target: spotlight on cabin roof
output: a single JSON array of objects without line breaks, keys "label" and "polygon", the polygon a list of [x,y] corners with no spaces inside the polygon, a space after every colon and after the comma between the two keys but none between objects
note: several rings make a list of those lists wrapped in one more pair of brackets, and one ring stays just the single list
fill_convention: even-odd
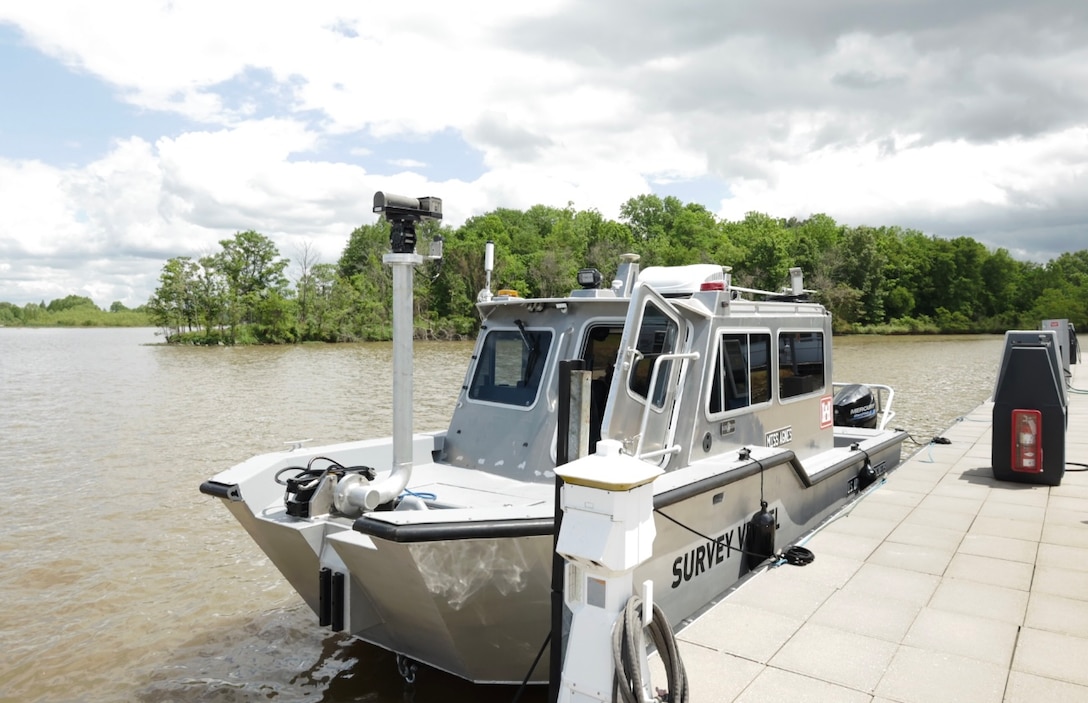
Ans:
[{"label": "spotlight on cabin roof", "polygon": [[577,283],[584,289],[598,289],[602,280],[602,275],[600,271],[594,268],[585,268],[579,270],[577,274]]}]

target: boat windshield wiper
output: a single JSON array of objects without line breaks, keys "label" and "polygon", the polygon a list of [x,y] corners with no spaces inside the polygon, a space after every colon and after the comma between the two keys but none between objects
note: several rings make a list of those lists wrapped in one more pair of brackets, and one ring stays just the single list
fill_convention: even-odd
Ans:
[{"label": "boat windshield wiper", "polygon": [[530,342],[530,336],[527,334],[524,322],[520,319],[515,319],[514,323],[517,327],[527,350],[531,353],[537,352],[537,344],[535,335],[532,336],[532,342]]},{"label": "boat windshield wiper", "polygon": [[538,335],[527,333],[524,322],[520,319],[515,319],[514,322],[518,329],[524,344],[529,353],[523,368],[521,383],[528,386],[529,381],[533,374],[539,358],[539,348]]}]

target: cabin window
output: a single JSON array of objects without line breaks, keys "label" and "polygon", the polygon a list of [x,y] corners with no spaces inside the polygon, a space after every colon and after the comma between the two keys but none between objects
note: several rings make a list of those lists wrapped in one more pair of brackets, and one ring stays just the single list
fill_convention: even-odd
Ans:
[{"label": "cabin window", "polygon": [[785,332],[778,335],[779,395],[782,399],[823,391],[825,384],[824,338],[822,332]]},{"label": "cabin window", "polygon": [[729,333],[720,336],[708,410],[712,414],[742,408],[770,400],[770,335],[758,333]]},{"label": "cabin window", "polygon": [[589,414],[590,433],[589,444],[589,452],[593,453],[601,436],[601,428],[623,332],[623,325],[597,325],[590,328],[586,337],[581,357],[591,376]]},{"label": "cabin window", "polygon": [[521,327],[513,330],[490,330],[485,337],[468,392],[469,399],[526,407],[534,404],[541,381],[552,339],[552,332],[548,330],[532,330]]},{"label": "cabin window", "polygon": [[636,359],[628,379],[629,389],[635,394],[643,398],[650,397],[653,405],[659,408],[664,405],[672,360],[661,361],[658,365],[657,381],[651,395],[650,383],[655,363],[661,355],[675,353],[678,335],[678,324],[653,303],[649,301],[645,307],[637,339],[636,348],[641,356]]},{"label": "cabin window", "polygon": [[584,361],[586,370],[590,371],[594,381],[601,380],[610,384],[617,358],[623,331],[622,325],[594,325],[587,333],[581,357]]}]

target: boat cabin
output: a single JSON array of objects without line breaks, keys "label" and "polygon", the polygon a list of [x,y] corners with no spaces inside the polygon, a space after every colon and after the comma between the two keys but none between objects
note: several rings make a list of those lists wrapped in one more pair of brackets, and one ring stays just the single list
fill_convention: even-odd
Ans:
[{"label": "boat cabin", "polygon": [[[512,294],[495,296],[477,305],[484,322],[439,457],[440,462],[529,481],[551,481],[556,458],[558,365],[563,359],[582,359],[592,378],[589,408],[590,452],[601,437],[622,441],[628,453],[671,470],[748,445],[787,446],[801,458],[833,448],[831,370],[831,317],[821,305],[807,301],[797,281],[793,293],[777,294],[733,287],[726,267],[708,264],[648,268],[638,273],[637,264],[627,263],[611,289],[585,288],[565,298],[525,299]],[[543,465],[528,465],[526,457],[550,457]]]}]

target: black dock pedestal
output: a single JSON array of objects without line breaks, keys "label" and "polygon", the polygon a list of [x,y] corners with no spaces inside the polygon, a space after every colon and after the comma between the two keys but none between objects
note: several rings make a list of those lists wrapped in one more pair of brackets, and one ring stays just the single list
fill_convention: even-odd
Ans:
[{"label": "black dock pedestal", "polygon": [[994,396],[992,454],[993,476],[999,480],[1059,486],[1065,470],[1065,437],[1067,425],[1067,404],[1063,370],[1058,354],[1057,340],[1054,331],[1008,331],[1005,337],[1005,345]]}]

